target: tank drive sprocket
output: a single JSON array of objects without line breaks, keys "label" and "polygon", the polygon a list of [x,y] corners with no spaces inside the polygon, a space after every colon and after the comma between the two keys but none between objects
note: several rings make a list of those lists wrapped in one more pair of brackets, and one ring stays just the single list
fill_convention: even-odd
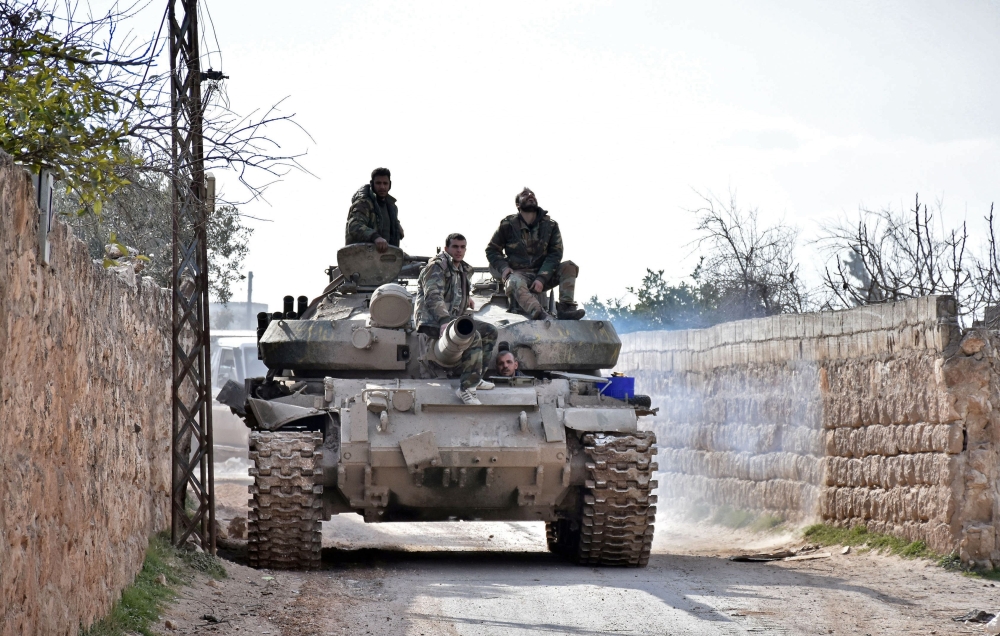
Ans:
[{"label": "tank drive sprocket", "polygon": [[[589,433],[583,436],[587,474],[583,496],[583,513],[579,536],[578,560],[581,564],[615,566],[641,567],[647,565],[653,537],[656,495],[651,494],[658,484],[652,477],[658,466],[653,460],[656,450],[654,432],[628,433]],[[571,526],[553,527],[557,546],[565,534],[558,530],[569,530]]]},{"label": "tank drive sprocket", "polygon": [[580,533],[580,520],[560,519],[552,522],[546,522],[546,535],[548,548],[550,552],[566,557],[575,558],[578,548]]},{"label": "tank drive sprocket", "polygon": [[321,558],[322,485],[316,483],[320,469],[322,434],[318,432],[283,431],[279,432],[251,432],[249,458],[255,465],[248,470],[255,483],[248,488],[251,493],[248,530],[248,555],[250,566],[257,568],[288,569],[315,569],[319,567]]}]

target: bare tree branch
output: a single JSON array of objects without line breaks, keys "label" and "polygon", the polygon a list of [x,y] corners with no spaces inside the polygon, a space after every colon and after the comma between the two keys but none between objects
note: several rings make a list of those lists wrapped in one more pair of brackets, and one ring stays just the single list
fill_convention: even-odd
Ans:
[{"label": "bare tree branch", "polygon": [[[115,5],[104,14],[92,15],[88,4],[83,11],[79,4],[71,0],[0,0],[0,80],[5,79],[5,69],[15,67],[3,61],[29,52],[45,64],[89,66],[96,75],[95,81],[103,93],[114,98],[122,107],[117,113],[107,113],[110,127],[127,126],[125,137],[132,145],[131,154],[142,162],[138,169],[167,175],[170,171],[171,127],[170,78],[168,71],[158,71],[159,65],[165,66],[165,11],[155,35],[141,37],[132,31],[122,32],[122,26],[139,13],[153,6],[152,0],[137,0],[127,5]],[[203,79],[203,105],[205,170],[232,169],[248,194],[228,203],[235,204],[262,197],[266,188],[293,170],[308,172],[300,162],[306,152],[285,152],[276,135],[279,129],[288,126],[297,134],[306,132],[295,120],[295,113],[282,113],[280,109],[286,98],[261,111],[255,110],[248,115],[240,115],[229,106],[225,80]],[[25,51],[29,33],[41,31],[58,39],[60,46],[37,46],[37,50]]]},{"label": "bare tree branch", "polygon": [[966,248],[968,233],[965,223],[949,231],[935,231],[935,215],[916,195],[912,209],[906,212],[887,207],[875,211],[861,208],[856,223],[843,220],[825,227],[817,243],[835,261],[835,265],[824,269],[823,284],[830,296],[827,304],[832,307],[846,307],[889,302],[935,294],[954,295],[963,315],[973,315],[979,304],[973,278],[974,263],[968,263]]},{"label": "bare tree branch", "polygon": [[699,218],[697,229],[702,234],[695,244],[705,252],[705,259],[702,265],[702,280],[716,289],[720,296],[720,309],[735,319],[757,316],[802,312],[806,307],[807,299],[798,278],[798,265],[793,254],[798,231],[781,223],[768,227],[760,227],[757,208],[741,209],[737,204],[735,194],[731,191],[728,200],[724,201],[713,195],[699,195],[703,201],[703,206],[693,211]]}]

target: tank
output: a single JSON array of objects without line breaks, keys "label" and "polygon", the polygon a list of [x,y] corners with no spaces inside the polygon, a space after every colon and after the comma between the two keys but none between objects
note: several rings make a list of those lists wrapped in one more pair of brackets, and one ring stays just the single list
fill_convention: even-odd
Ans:
[{"label": "tank", "polygon": [[638,417],[655,413],[648,398],[617,390],[614,397],[605,394],[612,380],[601,373],[615,366],[622,344],[612,324],[604,321],[533,320],[508,310],[508,300],[485,268],[479,268],[471,290],[476,309],[467,317],[491,323],[498,329],[498,348],[515,352],[524,375],[512,378],[490,377],[496,388],[477,392],[482,405],[466,405],[457,397],[458,374],[446,365],[455,358],[444,345],[462,347],[464,326],[459,319],[449,329],[453,342],[438,345],[415,331],[412,318],[417,275],[428,259],[408,256],[396,247],[379,254],[372,245],[360,244],[341,248],[327,288],[313,300],[286,296],[282,312],[258,315],[258,353],[268,373],[221,392],[248,427],[252,483],[248,531],[249,563],[258,568],[315,568],[320,564],[321,522],[336,514],[360,513],[366,522],[427,521],[534,521],[545,523],[549,549],[583,565],[646,566],[653,537],[655,436],[639,428]]}]

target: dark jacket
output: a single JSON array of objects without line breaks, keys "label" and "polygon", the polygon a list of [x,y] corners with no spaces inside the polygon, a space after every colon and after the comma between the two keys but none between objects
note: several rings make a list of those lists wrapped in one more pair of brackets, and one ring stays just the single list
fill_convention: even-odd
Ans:
[{"label": "dark jacket", "polygon": [[535,223],[529,227],[518,214],[511,215],[502,220],[486,249],[486,254],[492,274],[499,279],[505,268],[534,271],[536,278],[547,284],[556,272],[563,256],[563,245],[558,224],[550,217],[546,211],[539,208]]},{"label": "dark jacket", "polygon": [[395,198],[388,194],[384,203],[384,211],[378,204],[377,199],[370,185],[366,184],[353,195],[346,226],[345,239],[345,244],[360,243],[371,243],[380,237],[385,239],[390,245],[398,247],[404,234],[398,219],[398,211]]},{"label": "dark jacket", "polygon": [[469,264],[462,262],[456,267],[448,253],[443,251],[431,259],[421,271],[418,278],[418,288],[414,311],[417,330],[435,338],[439,337],[441,326],[462,315],[468,306],[470,288],[469,281],[474,269]]}]

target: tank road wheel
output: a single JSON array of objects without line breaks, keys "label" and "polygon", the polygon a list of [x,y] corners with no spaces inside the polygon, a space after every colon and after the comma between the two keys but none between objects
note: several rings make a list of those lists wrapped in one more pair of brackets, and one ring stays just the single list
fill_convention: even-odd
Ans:
[{"label": "tank road wheel", "polygon": [[577,559],[582,564],[639,567],[647,565],[653,537],[656,496],[650,493],[658,484],[651,477],[658,466],[653,462],[656,440],[653,432],[586,434],[583,439],[588,461],[586,465],[588,476],[585,483],[583,512]]},{"label": "tank road wheel", "polygon": [[546,522],[546,533],[548,548],[550,552],[568,557],[573,556],[578,548],[580,532],[579,529],[580,525],[578,520],[562,519],[552,522]]},{"label": "tank road wheel", "polygon": [[248,472],[254,479],[254,484],[248,487],[251,494],[248,529],[248,554],[251,567],[281,569],[314,569],[319,567],[321,554],[322,485],[316,484],[322,452],[316,449],[324,442],[320,432],[251,432],[249,458],[255,464]]}]

